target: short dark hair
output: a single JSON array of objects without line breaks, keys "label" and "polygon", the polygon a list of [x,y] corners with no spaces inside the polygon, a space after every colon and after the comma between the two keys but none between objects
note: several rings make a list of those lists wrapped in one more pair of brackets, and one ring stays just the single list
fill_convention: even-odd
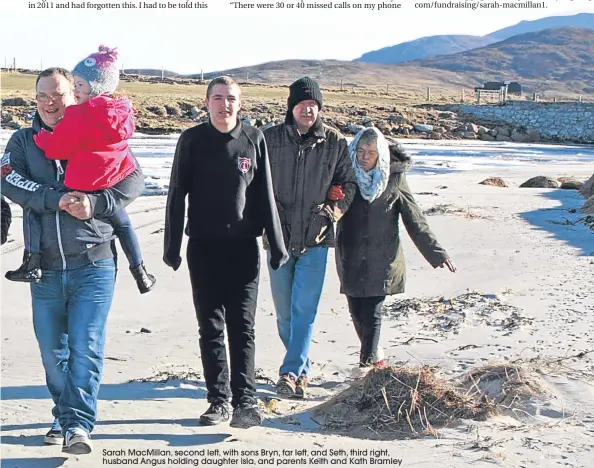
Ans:
[{"label": "short dark hair", "polygon": [[362,132],[357,143],[357,148],[361,145],[366,145],[372,143],[372,142],[377,141],[378,137],[377,133],[371,128],[368,128]]},{"label": "short dark hair", "polygon": [[207,99],[210,98],[213,89],[215,85],[219,84],[223,84],[229,86],[236,85],[241,95],[241,90],[238,84],[234,79],[229,76],[219,76],[210,81],[207,88],[206,97]]},{"label": "short dark hair", "polygon": [[73,76],[71,72],[63,68],[59,67],[52,67],[44,70],[40,72],[36,79],[35,85],[37,86],[41,78],[54,76],[55,75],[61,75],[65,77],[70,83],[73,83]]}]

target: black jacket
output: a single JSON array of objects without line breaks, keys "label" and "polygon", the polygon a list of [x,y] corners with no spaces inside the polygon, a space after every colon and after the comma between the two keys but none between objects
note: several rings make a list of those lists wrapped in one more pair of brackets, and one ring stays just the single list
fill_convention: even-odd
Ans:
[{"label": "black jacket", "polygon": [[11,210],[9,205],[3,197],[1,197],[1,213],[0,217],[1,225],[1,244],[4,244],[7,240],[9,229],[11,224],[12,218]]},{"label": "black jacket", "polygon": [[265,230],[272,247],[271,267],[278,269],[288,258],[283,242],[279,219],[274,199],[267,148],[262,132],[256,128],[240,123],[229,133],[220,133],[209,121],[185,130],[179,138],[174,158],[167,201],[164,243],[164,262],[176,270],[181,263],[180,255],[186,210],[186,196],[188,196],[187,224],[185,232],[191,239],[212,240],[231,240],[261,237]]},{"label": "black jacket", "polygon": [[[323,211],[324,205],[331,205],[335,222],[347,211],[356,190],[355,178],[348,152],[346,140],[338,131],[324,125],[318,120],[303,141],[291,119],[288,115],[285,123],[268,128],[264,132],[270,156],[274,190],[286,246],[291,253],[296,254],[303,252],[307,247],[325,246],[334,247],[334,223]],[[341,185],[345,194],[345,199],[335,203],[329,203],[326,197],[329,189],[332,185]]]},{"label": "black jacket", "polygon": [[115,237],[113,227],[108,218],[126,206],[142,193],[144,186],[144,177],[140,168],[113,187],[88,194],[92,207],[93,218],[86,220],[80,220],[59,209],[60,198],[65,192],[63,183],[64,173],[64,166],[62,161],[48,159],[40,148],[35,144],[32,136],[42,128],[42,120],[36,115],[30,128],[24,128],[13,133],[5,149],[5,153],[2,159],[2,175],[1,194],[26,210],[32,210],[40,215],[42,231],[41,244],[41,268],[58,270],[76,269],[98,260],[112,257],[111,242]]},{"label": "black jacket", "polygon": [[362,197],[358,188],[350,208],[338,224],[337,232],[336,261],[341,287],[341,293],[354,297],[368,297],[389,295],[403,293],[405,289],[406,271],[399,230],[400,217],[408,233],[416,246],[424,257],[433,267],[437,267],[448,258],[446,251],[440,246],[431,230],[421,209],[416,202],[406,180],[405,172],[411,167],[411,161],[399,145],[390,145],[391,158],[390,177],[386,188],[380,197],[370,203]]}]

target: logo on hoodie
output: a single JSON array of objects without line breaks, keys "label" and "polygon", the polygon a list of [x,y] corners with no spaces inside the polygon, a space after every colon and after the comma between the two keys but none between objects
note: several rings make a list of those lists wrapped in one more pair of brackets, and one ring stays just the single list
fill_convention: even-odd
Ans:
[{"label": "logo on hoodie", "polygon": [[251,166],[251,159],[246,157],[239,157],[238,160],[238,167],[241,173],[245,174],[250,170]]}]

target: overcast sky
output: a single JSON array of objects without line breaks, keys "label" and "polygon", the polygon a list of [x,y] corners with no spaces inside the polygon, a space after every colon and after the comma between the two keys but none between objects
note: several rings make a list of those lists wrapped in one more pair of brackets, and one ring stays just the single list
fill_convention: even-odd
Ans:
[{"label": "overcast sky", "polygon": [[[443,34],[462,34],[483,35],[522,21],[557,15],[568,15],[583,12],[594,12],[594,0],[546,0],[547,9],[469,10],[455,9],[414,9],[415,0],[402,0],[402,9],[370,10],[342,9],[320,10],[289,8],[264,11],[233,8],[227,0],[205,0],[208,9],[99,10],[93,9],[28,9],[29,0],[0,0],[1,31],[0,60],[10,62],[16,57],[18,67],[37,68],[57,65],[71,68],[82,58],[95,50],[100,43],[118,47],[124,68],[162,68],[181,73],[207,72],[283,59],[328,59],[351,60],[369,51],[425,36]],[[111,0],[94,0],[87,2],[80,3],[106,4]],[[135,5],[140,0],[129,0]],[[178,5],[179,0],[169,1]],[[111,1],[121,5],[120,0]]]}]

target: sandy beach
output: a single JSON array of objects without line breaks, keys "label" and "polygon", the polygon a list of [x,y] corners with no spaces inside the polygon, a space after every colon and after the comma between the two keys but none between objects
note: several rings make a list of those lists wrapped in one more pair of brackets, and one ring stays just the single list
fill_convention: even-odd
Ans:
[{"label": "sandy beach", "polygon": [[[153,293],[139,295],[125,264],[121,265],[109,321],[105,366],[99,404],[99,420],[93,435],[94,453],[83,456],[64,456],[59,446],[44,446],[42,439],[51,421],[51,403],[32,326],[28,286],[5,281],[4,272],[18,266],[22,253],[21,214],[15,205],[10,241],[1,248],[2,467],[23,468],[116,466],[117,460],[127,459],[136,466],[220,466],[270,463],[274,466],[326,464],[380,464],[391,466],[447,467],[484,466],[527,467],[589,467],[594,456],[594,232],[579,222],[583,198],[573,190],[518,188],[520,184],[532,176],[573,176],[585,181],[592,173],[592,165],[567,163],[476,168],[472,171],[409,175],[409,182],[422,209],[430,210],[429,223],[460,269],[454,275],[445,269],[433,270],[418,253],[407,235],[403,234],[408,271],[407,293],[390,298],[382,331],[382,345],[390,364],[430,365],[444,378],[453,379],[480,365],[532,359],[546,393],[528,402],[534,410],[505,414],[482,421],[462,420],[433,434],[406,439],[366,440],[329,431],[314,414],[315,408],[353,383],[351,372],[357,361],[358,344],[344,297],[340,295],[333,253],[329,257],[326,280],[312,345],[312,386],[306,401],[276,401],[271,383],[276,380],[284,349],[277,334],[267,269],[263,260],[256,328],[258,395],[267,406],[264,426],[247,430],[199,426],[198,417],[207,407],[197,340],[198,336],[186,263],[175,273],[162,262],[165,196],[141,197],[128,208],[141,240],[147,266],[159,281]],[[503,315],[500,320],[472,307],[443,325],[427,301],[439,298],[453,299],[473,291],[486,307]],[[414,298],[429,305],[428,310],[391,313],[390,304]],[[508,189],[478,184],[490,175],[505,179]]]}]

